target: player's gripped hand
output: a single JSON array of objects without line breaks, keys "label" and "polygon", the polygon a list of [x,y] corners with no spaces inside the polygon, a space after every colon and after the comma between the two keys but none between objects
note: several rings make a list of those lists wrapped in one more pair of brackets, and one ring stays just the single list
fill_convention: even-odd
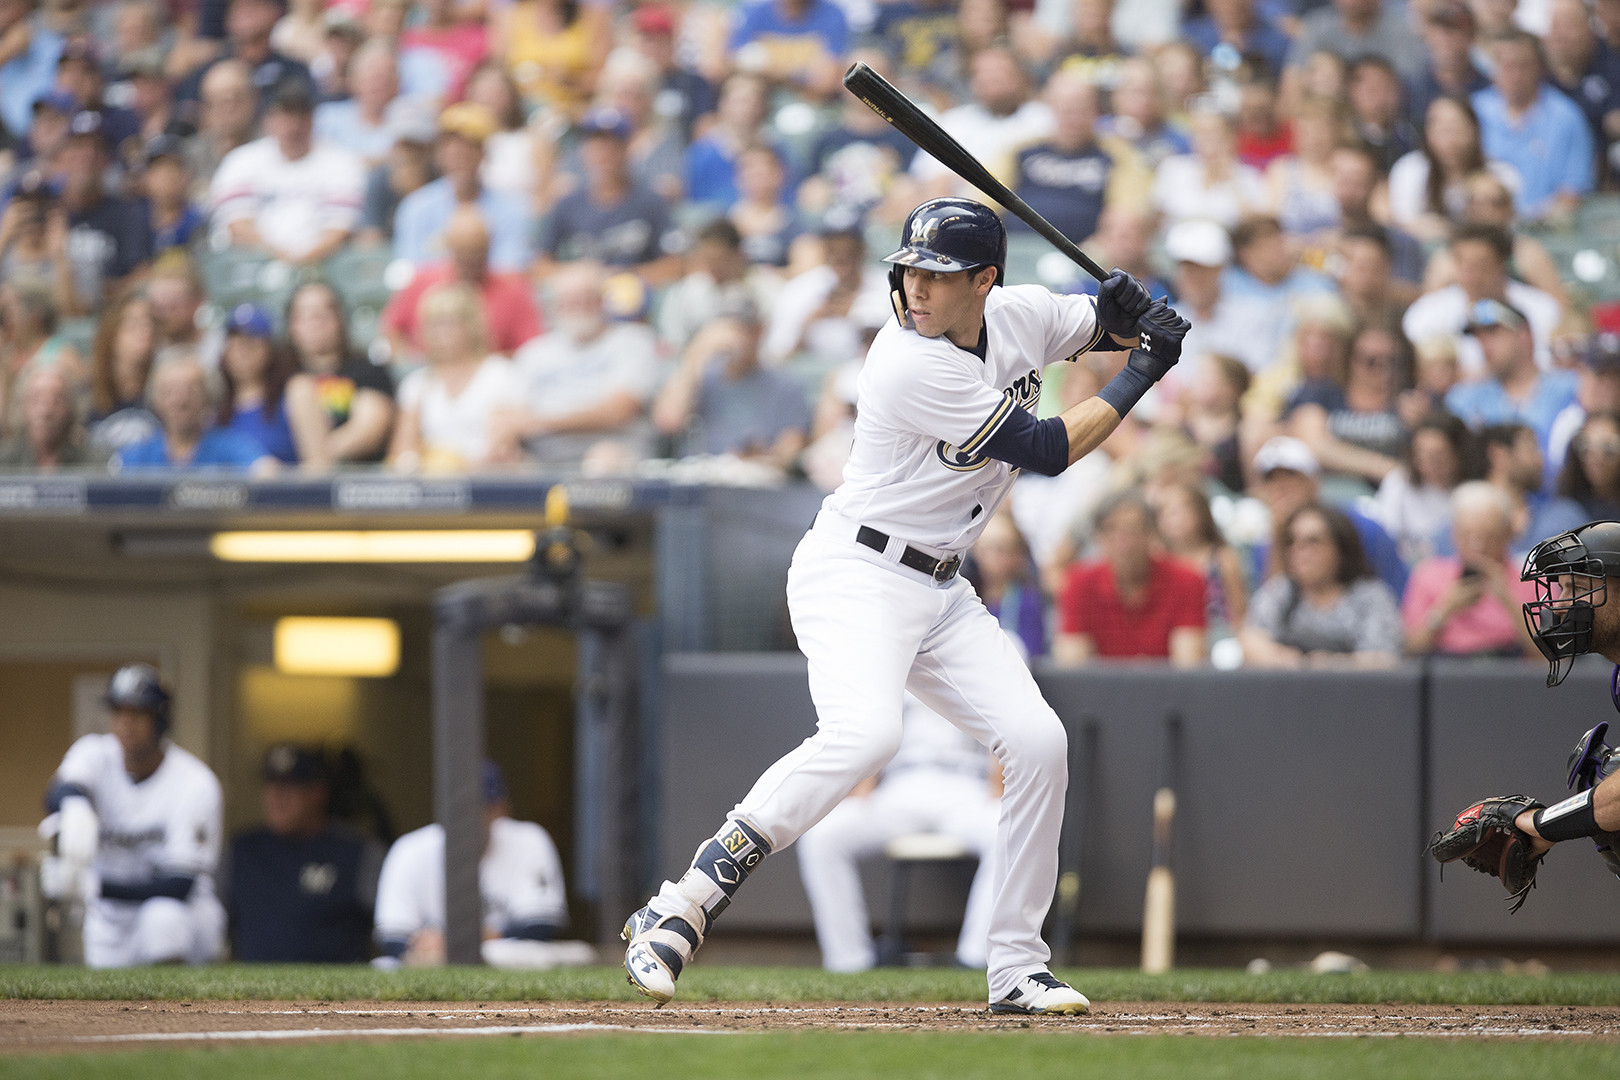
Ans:
[{"label": "player's gripped hand", "polygon": [[1118,337],[1127,339],[1136,336],[1138,320],[1150,309],[1152,299],[1146,287],[1137,279],[1125,271],[1115,268],[1104,281],[1100,283],[1096,305],[1096,314],[1099,324],[1105,331]]},{"label": "player's gripped hand", "polygon": [[1157,382],[1180,360],[1181,342],[1191,327],[1190,322],[1170,309],[1163,300],[1153,301],[1145,313],[1139,317],[1135,329],[1140,342],[1132,352],[1128,363]]}]

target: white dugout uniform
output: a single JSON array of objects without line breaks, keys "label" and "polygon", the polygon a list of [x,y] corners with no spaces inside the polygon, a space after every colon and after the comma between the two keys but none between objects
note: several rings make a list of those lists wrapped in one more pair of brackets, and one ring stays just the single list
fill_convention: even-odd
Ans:
[{"label": "white dugout uniform", "polygon": [[894,838],[913,832],[938,832],[959,840],[979,860],[961,926],[955,958],[966,967],[985,967],[994,883],[992,860],[998,828],[999,802],[989,791],[988,755],[976,742],[910,695],[906,697],[901,746],[885,768],[881,783],[868,795],[844,800],[802,836],[796,845],[802,879],[812,907],[825,969],[844,972],[870,969],[878,960],[857,868],[859,859],[878,853]]},{"label": "white dugout uniform", "polygon": [[[1090,296],[1055,296],[1041,286],[994,287],[985,299],[986,356],[890,323],[877,334],[859,379],[854,444],[841,487],[826,499],[814,525],[797,547],[786,590],[793,627],[809,663],[809,685],[818,713],[818,732],[767,770],[733,811],[779,851],[824,817],[857,783],[883,769],[900,744],[903,693],[908,691],[992,751],[1004,767],[1005,786],[994,856],[988,958],[990,1001],[1005,999],[1024,976],[1045,969],[1050,953],[1039,933],[1056,885],[1058,844],[1067,780],[1067,735],[1014,647],[968,583],[958,575],[944,581],[899,563],[907,544],[943,561],[960,556],[973,544],[1015,480],[1013,467],[977,453],[1015,408],[1035,409],[1044,367],[1091,349],[1102,336]],[[891,537],[882,553],[856,542],[863,525]]]},{"label": "white dugout uniform", "polygon": [[[567,921],[566,893],[561,863],[555,845],[541,825],[500,817],[492,822],[489,843],[480,861],[479,878],[485,932],[502,937],[510,926],[542,922],[562,927]],[[435,823],[399,837],[386,855],[380,873],[375,910],[375,936],[380,940],[407,940],[420,929],[445,929],[445,846],[443,826]]]},{"label": "white dugout uniform", "polygon": [[153,774],[137,784],[126,773],[121,745],[111,733],[82,736],[68,749],[53,782],[74,785],[86,791],[99,820],[99,840],[93,869],[103,883],[142,885],[170,876],[193,877],[192,889],[184,901],[162,896],[133,902],[95,897],[86,904],[83,934],[85,962],[94,969],[180,961],[199,965],[217,959],[223,951],[227,915],[216,896],[214,878],[221,852],[222,804],[220,784],[208,766],[183,748],[165,742],[163,761]]}]

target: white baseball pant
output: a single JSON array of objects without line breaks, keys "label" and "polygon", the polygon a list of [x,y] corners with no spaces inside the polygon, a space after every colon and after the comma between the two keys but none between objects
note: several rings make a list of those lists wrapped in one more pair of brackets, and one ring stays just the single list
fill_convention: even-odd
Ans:
[{"label": "white baseball pant", "polygon": [[999,819],[999,801],[989,793],[987,779],[937,767],[915,766],[885,779],[870,795],[843,800],[800,838],[796,846],[802,879],[811,903],[825,969],[846,972],[870,969],[878,960],[857,867],[858,860],[877,853],[892,839],[910,832],[938,832],[955,838],[980,859],[968,897],[955,956],[963,966],[985,967],[995,879],[992,864]]},{"label": "white baseball pant", "polygon": [[186,902],[162,896],[139,902],[96,900],[86,905],[83,932],[85,963],[92,968],[117,968],[169,963],[205,964],[219,959],[224,949],[226,914],[218,899],[210,894],[198,895],[194,893]]},{"label": "white baseball pant", "polygon": [[1054,893],[1067,775],[1067,737],[1060,720],[1043,698],[1022,659],[969,584],[958,575],[944,585],[894,562],[904,545],[893,541],[882,555],[854,542],[855,525],[823,512],[796,550],[786,585],[789,611],[800,648],[809,660],[809,688],[818,713],[817,732],[765,771],[733,812],[762,832],[776,852],[791,844],[893,756],[900,741],[903,694],[906,690],[988,748],[1003,766],[1005,786],[993,865],[994,887],[987,955],[990,1002],[1004,999],[1023,976],[1046,967],[1051,955],[1039,932]]}]

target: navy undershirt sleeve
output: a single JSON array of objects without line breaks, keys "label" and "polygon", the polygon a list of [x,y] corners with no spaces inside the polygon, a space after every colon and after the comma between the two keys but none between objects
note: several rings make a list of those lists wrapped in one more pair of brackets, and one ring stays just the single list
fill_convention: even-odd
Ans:
[{"label": "navy undershirt sleeve", "polygon": [[1020,469],[1026,469],[1047,476],[1056,476],[1065,470],[1069,463],[1069,441],[1065,423],[1059,416],[1038,420],[1021,408],[1014,408],[992,436],[983,444],[982,453]]},{"label": "navy undershirt sleeve", "polygon": [[47,792],[45,805],[48,813],[55,813],[60,810],[62,802],[67,798],[76,796],[90,799],[90,794],[83,786],[70,782],[56,782],[51,785]]},{"label": "navy undershirt sleeve", "polygon": [[103,881],[101,885],[101,896],[106,899],[128,901],[143,901],[157,897],[166,897],[184,901],[189,896],[195,881],[194,877],[183,875],[171,875],[137,884]]}]

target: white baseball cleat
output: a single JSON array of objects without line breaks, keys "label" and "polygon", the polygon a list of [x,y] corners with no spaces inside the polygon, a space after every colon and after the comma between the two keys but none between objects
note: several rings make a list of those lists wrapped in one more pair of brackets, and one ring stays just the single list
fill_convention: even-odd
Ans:
[{"label": "white baseball cleat", "polygon": [[1006,997],[990,1006],[990,1013],[997,1014],[1045,1015],[1084,1014],[1089,1013],[1089,1000],[1077,990],[1054,977],[1048,971],[1037,971],[1023,978]]},{"label": "white baseball cleat", "polygon": [[675,994],[675,984],[686,963],[690,962],[703,939],[708,921],[701,907],[695,903],[679,915],[659,916],[649,904],[629,917],[620,936],[628,943],[624,963],[628,981],[641,995],[653,999],[659,1007],[670,1001]]}]

